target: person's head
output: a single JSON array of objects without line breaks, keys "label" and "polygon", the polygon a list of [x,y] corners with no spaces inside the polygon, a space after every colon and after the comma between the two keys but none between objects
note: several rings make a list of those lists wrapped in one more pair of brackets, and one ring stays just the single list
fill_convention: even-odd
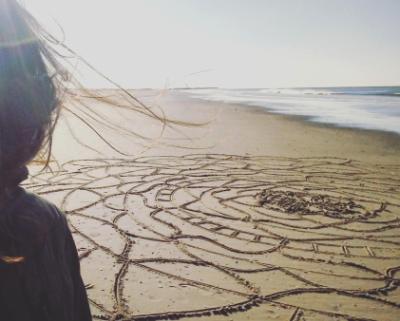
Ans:
[{"label": "person's head", "polygon": [[7,176],[27,164],[51,138],[53,127],[58,116],[59,105],[58,92],[58,83],[53,76],[59,72],[57,64],[53,57],[52,53],[41,36],[41,31],[40,27],[28,12],[14,0],[0,0],[0,187],[5,181]]}]

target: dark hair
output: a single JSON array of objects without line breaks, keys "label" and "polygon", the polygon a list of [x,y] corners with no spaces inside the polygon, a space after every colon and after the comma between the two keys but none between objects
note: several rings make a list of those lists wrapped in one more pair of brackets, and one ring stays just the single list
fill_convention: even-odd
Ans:
[{"label": "dark hair", "polygon": [[28,12],[14,0],[0,0],[0,181],[6,181],[5,175],[10,175],[33,159],[42,147],[48,143],[50,147],[53,129],[58,118],[60,101],[59,100],[60,89],[57,80],[62,74],[60,68],[40,35],[40,27]]}]

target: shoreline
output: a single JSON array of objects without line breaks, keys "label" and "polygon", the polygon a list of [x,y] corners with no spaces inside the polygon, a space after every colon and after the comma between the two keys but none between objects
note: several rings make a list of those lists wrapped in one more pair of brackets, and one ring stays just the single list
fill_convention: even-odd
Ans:
[{"label": "shoreline", "polygon": [[361,133],[374,133],[384,135],[390,138],[397,139],[399,142],[399,149],[400,147],[400,133],[392,131],[386,131],[378,129],[346,126],[343,126],[339,124],[315,121],[311,120],[313,116],[296,115],[292,114],[287,114],[276,112],[272,109],[267,107],[260,106],[242,103],[227,102],[217,101],[213,101],[201,98],[188,97],[194,100],[198,100],[210,103],[217,103],[228,107],[231,105],[253,110],[283,117],[283,118],[292,119],[297,121],[301,121],[309,125],[314,125],[323,128],[328,128],[344,130],[357,131]]},{"label": "shoreline", "polygon": [[194,90],[185,92],[188,96],[213,101],[232,103],[241,103],[245,105],[264,107],[271,112],[281,114],[307,116],[306,119],[313,122],[329,123],[339,127],[359,128],[394,132],[400,134],[399,124],[400,120],[400,102],[399,97],[400,87],[393,86],[371,89],[367,87],[333,87],[285,88],[275,89],[269,88],[255,89],[251,88],[245,89],[222,89]]}]

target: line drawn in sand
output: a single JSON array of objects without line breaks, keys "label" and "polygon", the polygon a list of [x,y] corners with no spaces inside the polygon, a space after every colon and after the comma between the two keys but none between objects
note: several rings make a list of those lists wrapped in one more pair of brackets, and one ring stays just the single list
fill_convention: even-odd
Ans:
[{"label": "line drawn in sand", "polygon": [[399,289],[400,251],[400,165],[375,165],[338,158],[307,158],[253,157],[213,154],[193,154],[179,157],[163,156],[129,159],[94,159],[70,161],[62,165],[58,171],[33,175],[25,187],[55,202],[66,214],[79,249],[83,275],[88,284],[88,292],[94,318],[101,320],[152,320],[189,319],[219,320],[228,314],[230,320],[257,320],[261,315],[263,319],[286,320],[396,320],[400,313]]}]

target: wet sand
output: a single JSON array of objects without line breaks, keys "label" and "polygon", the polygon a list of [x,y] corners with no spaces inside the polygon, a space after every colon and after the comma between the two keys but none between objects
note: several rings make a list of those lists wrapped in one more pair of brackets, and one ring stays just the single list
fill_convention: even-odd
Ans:
[{"label": "wet sand", "polygon": [[[103,156],[75,144],[61,121],[56,137],[55,154],[62,164],[58,171],[34,175],[26,187],[59,205],[66,213],[80,253],[83,276],[87,284],[94,320],[282,320],[286,321],[315,320],[398,320],[400,316],[400,187],[400,140],[398,136],[379,132],[337,128],[305,122],[299,118],[275,115],[258,108],[207,102],[191,99],[175,92],[160,94],[152,91],[139,91],[136,95],[149,104],[162,106],[168,116],[191,121],[212,121],[209,125],[185,130],[185,134],[196,138],[189,142],[173,131],[166,131],[169,141],[187,148],[178,148],[157,143],[147,150],[135,143],[128,147],[133,156],[123,157],[109,150],[92,135],[85,135],[85,143],[103,150]],[[142,122],[131,122],[144,132],[156,132],[157,128]]]}]

